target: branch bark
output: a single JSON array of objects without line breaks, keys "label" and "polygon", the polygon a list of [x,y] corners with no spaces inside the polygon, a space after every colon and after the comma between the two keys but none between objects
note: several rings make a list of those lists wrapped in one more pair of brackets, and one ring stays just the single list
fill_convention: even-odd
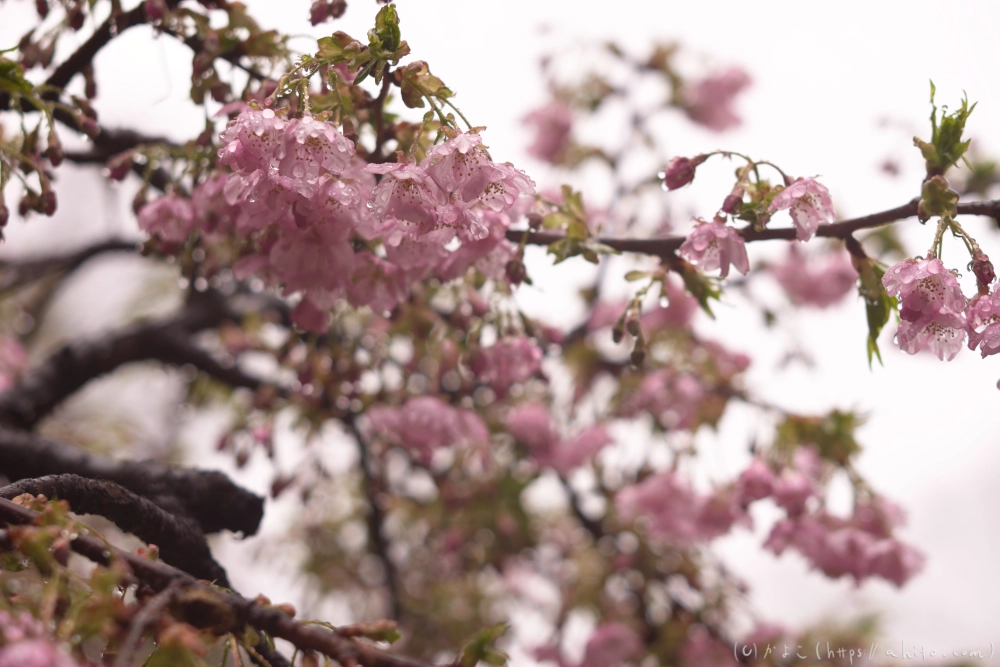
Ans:
[{"label": "branch bark", "polygon": [[[261,604],[234,593],[229,593],[199,582],[188,574],[161,562],[147,560],[109,545],[89,535],[82,535],[71,541],[71,548],[76,552],[101,565],[109,565],[112,559],[121,560],[129,566],[136,580],[148,585],[159,592],[174,584],[177,589],[174,606],[180,606],[182,612],[186,592],[194,593],[189,598],[197,600],[201,609],[205,609],[207,599],[218,605],[213,614],[192,614],[183,618],[187,622],[220,631],[241,631],[245,623],[274,637],[285,639],[301,650],[317,651],[332,658],[343,665],[355,663],[364,667],[432,667],[432,663],[393,654],[366,643],[342,636],[336,632],[297,622],[279,609]],[[19,525],[32,524],[39,518],[39,513],[0,498],[0,523]],[[219,617],[227,617],[230,622],[229,627],[219,627]]]},{"label": "branch bark", "polygon": [[74,474],[63,474],[21,480],[0,489],[0,497],[10,500],[24,493],[66,500],[74,513],[99,515],[110,520],[122,530],[158,547],[163,560],[198,578],[214,582],[220,586],[231,588],[224,568],[214,560],[203,533],[196,522],[184,516],[177,516],[159,507],[151,501],[109,481],[88,479]]},{"label": "branch bark", "polygon": [[72,445],[46,440],[30,434],[0,429],[0,471],[11,481],[72,473],[88,479],[109,481],[151,501],[167,512],[194,520],[206,535],[226,529],[250,535],[255,534],[263,515],[264,499],[236,485],[220,472],[168,467],[153,461],[119,461],[94,455]]}]

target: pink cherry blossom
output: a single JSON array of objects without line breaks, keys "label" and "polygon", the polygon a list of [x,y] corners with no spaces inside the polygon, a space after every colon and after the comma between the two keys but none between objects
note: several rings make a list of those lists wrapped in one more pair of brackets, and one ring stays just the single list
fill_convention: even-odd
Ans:
[{"label": "pink cherry blossom", "polygon": [[541,465],[551,465],[558,473],[567,474],[592,459],[605,447],[614,441],[603,425],[599,424],[584,429],[571,439],[559,442],[552,451],[538,459]]},{"label": "pink cherry blossom", "polygon": [[405,228],[408,234],[416,235],[433,230],[438,223],[436,207],[443,202],[443,195],[437,185],[422,168],[414,164],[400,163],[370,165],[365,168],[368,172],[385,176],[375,188],[372,195],[371,206],[374,217],[381,221],[392,219],[410,226]]},{"label": "pink cherry blossom", "polygon": [[746,504],[771,496],[775,481],[774,475],[767,463],[756,457],[751,463],[741,474],[738,480],[738,487]]},{"label": "pink cherry blossom", "polygon": [[838,302],[855,287],[858,275],[852,265],[848,253],[841,251],[833,252],[817,257],[806,258],[796,244],[789,244],[786,261],[772,268],[772,275],[785,290],[792,302],[797,305],[811,306],[825,308]]},{"label": "pink cherry blossom", "polygon": [[641,638],[634,630],[620,623],[607,623],[596,628],[586,644],[584,655],[579,667],[619,667],[641,654],[645,647]]},{"label": "pink cherry blossom", "polygon": [[911,355],[923,351],[929,351],[942,360],[952,360],[961,349],[967,335],[965,319],[961,314],[946,312],[925,316],[916,321],[902,320],[896,333],[896,341],[901,349]]},{"label": "pink cherry blossom", "polygon": [[286,120],[278,116],[270,109],[261,110],[247,109],[231,121],[221,136],[224,145],[219,154],[221,164],[229,166],[238,173],[248,175],[257,170],[266,170],[276,165],[284,155]]},{"label": "pink cherry blossom", "polygon": [[811,239],[821,224],[829,224],[834,221],[835,215],[828,189],[813,178],[798,178],[782,190],[773,200],[769,208],[772,212],[780,210],[789,209],[796,231],[797,238],[802,242]]},{"label": "pink cherry blossom", "polygon": [[663,179],[663,184],[670,190],[678,189],[692,182],[695,176],[696,170],[699,162],[685,157],[675,157],[671,159],[666,168],[660,175]]},{"label": "pink cherry blossom", "polygon": [[524,337],[507,337],[481,352],[475,360],[474,366],[480,380],[485,382],[502,398],[506,395],[511,386],[525,382],[536,374],[541,369],[542,351],[534,342]]},{"label": "pink cherry blossom", "polygon": [[916,321],[926,316],[945,312],[960,313],[965,310],[967,301],[960,288],[957,277],[936,258],[908,259],[891,266],[884,274],[882,282],[889,296],[898,296],[900,300],[902,320]]},{"label": "pink cherry blossom", "polygon": [[310,116],[304,116],[288,123],[284,130],[284,145],[278,166],[279,174],[292,178],[300,192],[309,198],[315,190],[307,184],[314,183],[323,174],[337,175],[347,169],[355,152],[354,144],[331,124],[316,120]]},{"label": "pink cherry blossom", "polygon": [[269,255],[270,268],[284,285],[286,292],[327,290],[331,291],[344,287],[350,280],[353,268],[354,253],[346,238],[331,225],[315,225],[303,230],[293,229],[284,231],[282,237],[272,248]]},{"label": "pink cherry blossom", "polygon": [[892,582],[898,587],[902,587],[907,581],[922,570],[925,560],[923,554],[913,547],[893,539],[884,539],[873,545],[868,551],[869,567],[870,573]]},{"label": "pink cherry blossom", "polygon": [[749,262],[744,241],[735,229],[719,222],[699,223],[679,248],[680,254],[704,270],[721,269],[720,275],[724,278],[728,276],[730,264],[743,274],[749,272]]},{"label": "pink cherry blossom", "polygon": [[672,429],[690,429],[698,426],[698,411],[700,403],[705,396],[705,391],[700,382],[692,375],[678,372],[670,368],[649,373],[641,382],[638,391],[625,402],[620,411],[621,416],[633,416],[647,410],[664,427]]},{"label": "pink cherry blossom", "polygon": [[641,518],[646,521],[651,536],[681,547],[689,546],[697,541],[711,540],[729,531],[735,523],[749,523],[749,519],[741,505],[739,495],[734,487],[721,488],[709,496],[702,496],[693,491],[687,482],[674,472],[669,471],[651,476],[639,483],[620,490],[615,498],[615,506],[620,516],[626,520]]},{"label": "pink cherry blossom", "polygon": [[979,348],[983,358],[1000,352],[1000,293],[996,287],[990,293],[976,296],[970,303],[966,312],[969,337],[969,349]]},{"label": "pink cherry blossom", "polygon": [[517,441],[522,443],[534,452],[543,452],[548,450],[558,442],[559,436],[554,427],[549,409],[541,403],[525,403],[517,406],[509,412],[505,421],[507,430]]},{"label": "pink cherry blossom", "polygon": [[60,651],[58,647],[47,641],[39,639],[33,639],[10,644],[0,649],[0,667],[78,667],[78,663],[70,657]]},{"label": "pink cherry blossom", "polygon": [[397,266],[370,253],[356,253],[354,257],[354,268],[350,283],[347,287],[347,295],[351,304],[357,307],[368,306],[378,313],[388,312],[407,297],[407,283],[404,271]]},{"label": "pink cherry blossom", "polygon": [[738,667],[740,663],[736,661],[732,645],[728,645],[722,641],[711,636],[704,625],[699,624],[694,626],[689,630],[687,640],[683,645],[680,652],[680,667]]},{"label": "pink cherry blossom", "polygon": [[572,129],[573,117],[571,109],[563,103],[554,101],[529,113],[523,120],[524,124],[535,127],[534,139],[527,150],[529,155],[551,164],[559,164],[564,157],[569,146]]},{"label": "pink cherry blossom", "polygon": [[409,399],[401,408],[378,406],[369,409],[367,413],[374,435],[405,449],[417,460],[426,463],[436,450],[455,446],[468,446],[485,444],[489,437],[488,429],[480,417],[471,411],[455,408],[434,397],[422,396]]},{"label": "pink cherry blossom", "polygon": [[723,131],[739,125],[741,121],[732,108],[736,96],[751,83],[750,77],[743,69],[732,67],[717,73],[713,74],[685,88],[683,95],[683,108],[690,119],[695,122],[715,131]]},{"label": "pink cherry blossom", "polygon": [[801,471],[786,469],[773,485],[773,495],[776,503],[787,511],[789,515],[797,515],[803,512],[808,500],[817,495],[818,490],[813,480]]},{"label": "pink cherry blossom", "polygon": [[138,223],[140,228],[150,234],[158,237],[164,241],[172,243],[183,243],[194,229],[195,222],[194,215],[194,210],[190,201],[174,195],[166,195],[143,207],[138,216]]},{"label": "pink cherry blossom", "polygon": [[482,145],[482,140],[479,133],[462,133],[430,149],[425,160],[420,165],[433,180],[449,200],[454,198],[466,203],[472,203],[480,198],[490,183],[501,178],[501,174],[494,169],[493,164]]}]

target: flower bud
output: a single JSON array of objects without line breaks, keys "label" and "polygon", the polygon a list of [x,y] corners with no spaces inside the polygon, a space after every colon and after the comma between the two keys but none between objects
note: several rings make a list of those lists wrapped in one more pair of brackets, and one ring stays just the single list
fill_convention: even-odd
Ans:
[{"label": "flower bud", "polygon": [[167,7],[164,0],[146,0],[145,5],[145,11],[147,19],[150,23],[161,21],[167,13]]},{"label": "flower bud", "polygon": [[35,5],[36,11],[40,19],[45,19],[49,12],[49,7],[48,0],[36,0]]},{"label": "flower bud", "polygon": [[639,320],[634,318],[629,318],[626,323],[626,329],[631,336],[639,336],[641,333],[641,329]]},{"label": "flower bud", "polygon": [[979,285],[982,290],[988,291],[990,286],[996,277],[991,261],[981,250],[977,248],[971,263],[972,271],[976,277]]},{"label": "flower bud", "polygon": [[82,5],[82,2],[73,5],[67,14],[68,24],[73,31],[78,31],[84,26],[85,17]]},{"label": "flower bud", "polygon": [[705,156],[698,155],[694,158],[676,157],[671,160],[664,171],[660,173],[664,186],[670,190],[674,190],[684,186],[692,182],[695,176],[695,171],[698,165],[705,161]]},{"label": "flower bud", "polygon": [[541,228],[543,220],[543,216],[537,213],[529,213],[527,216],[528,225],[531,230],[536,231]]},{"label": "flower bud", "polygon": [[0,229],[6,226],[9,220],[9,210],[6,205],[0,204]]},{"label": "flower bud", "polygon": [[82,132],[92,139],[96,137],[100,134],[100,128],[94,120],[86,116],[82,116],[78,120],[79,125]]},{"label": "flower bud", "polygon": [[44,154],[53,167],[57,167],[65,160],[65,152],[55,132],[50,131],[48,137],[48,142],[46,150]]},{"label": "flower bud", "polygon": [[511,284],[516,286],[521,284],[524,280],[526,276],[526,270],[522,261],[515,259],[508,262],[506,266],[506,275],[507,279]]},{"label": "flower bud", "polygon": [[57,201],[55,193],[51,190],[46,190],[41,193],[37,203],[36,210],[46,216],[51,216],[55,213],[57,206]]},{"label": "flower bud", "polygon": [[724,200],[721,209],[724,212],[730,215],[735,215],[739,210],[743,202],[744,188],[740,187],[736,187]]}]

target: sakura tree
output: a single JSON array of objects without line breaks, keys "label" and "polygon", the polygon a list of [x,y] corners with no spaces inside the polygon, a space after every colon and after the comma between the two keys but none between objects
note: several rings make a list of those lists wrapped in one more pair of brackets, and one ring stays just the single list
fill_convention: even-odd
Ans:
[{"label": "sakura tree", "polygon": [[[401,15],[420,8],[354,0],[350,11],[374,14],[373,27],[361,38],[336,29],[348,6],[343,0],[316,0],[303,18],[330,31],[303,53],[290,48],[290,37],[262,28],[238,2],[146,0],[127,10],[117,1],[36,0],[37,24],[0,57],[0,226],[56,213],[64,163],[93,167],[133,197],[136,229],[66,253],[26,257],[11,246],[3,264],[0,357],[0,551],[0,665],[340,664],[347,667],[554,663],[562,666],[775,664],[890,660],[894,655],[866,652],[872,626],[846,621],[836,628],[784,628],[748,612],[753,594],[712,550],[713,540],[750,526],[753,505],[770,503],[781,515],[759,547],[775,554],[794,552],[832,581],[908,583],[925,565],[920,548],[899,538],[905,512],[858,471],[860,413],[832,406],[825,414],[799,414],[763,399],[745,377],[753,349],[730,349],[702,331],[721,298],[751,298],[756,281],[777,281],[794,308],[825,308],[854,296],[869,328],[857,351],[881,362],[880,343],[950,361],[966,347],[984,357],[1000,352],[1000,297],[987,251],[995,239],[974,240],[962,222],[973,215],[1000,218],[997,202],[976,198],[999,179],[986,161],[969,162],[965,123],[976,106],[963,99],[954,111],[932,105],[931,130],[914,140],[927,168],[911,200],[888,210],[843,220],[823,179],[728,149],[673,156],[653,127],[665,113],[719,133],[740,124],[734,102],[752,80],[738,65],[707,72],[688,65],[681,46],[587,45],[591,58],[556,52],[542,64],[551,100],[525,117],[532,156],[552,166],[553,183],[523,172],[490,139],[489,118],[466,118],[454,92],[402,38]],[[265,458],[270,497],[262,498],[219,471],[131,455],[59,418],[67,403],[97,380],[142,362],[176,370],[183,387],[172,421],[191,424],[207,413],[226,415],[220,427],[196,430],[199,452],[222,452],[236,471]],[[94,55],[137,25],[184,45],[191,54],[190,102],[204,111],[204,130],[183,144],[101,123]],[[59,345],[40,350],[37,336],[60,289],[107,256],[131,256],[174,280],[177,309],[152,313],[139,305],[127,326],[97,333],[72,330]],[[254,535],[268,507],[293,498],[297,512],[286,538],[301,545],[299,567],[317,599],[337,600],[339,618],[302,618],[304,608],[235,588],[213,553],[227,534]],[[736,404],[760,417],[768,435],[753,438],[742,473],[707,485],[698,480],[699,443]],[[583,261],[597,266],[580,297],[586,314],[568,330],[524,313],[518,291]],[[673,197],[711,169],[726,179],[711,208],[682,216]],[[624,111],[616,144],[590,144],[581,130],[611,108]],[[914,256],[898,241],[894,224],[914,217],[926,226],[927,249]],[[599,207],[577,176],[596,173],[612,195]],[[829,486],[850,486],[850,511],[830,508]],[[663,93],[655,105],[637,103],[634,92],[652,80]],[[783,261],[754,257],[763,240],[784,243]],[[850,652],[813,652],[817,636]],[[948,174],[964,163],[972,173],[953,183]],[[566,64],[593,64],[568,76]]]}]

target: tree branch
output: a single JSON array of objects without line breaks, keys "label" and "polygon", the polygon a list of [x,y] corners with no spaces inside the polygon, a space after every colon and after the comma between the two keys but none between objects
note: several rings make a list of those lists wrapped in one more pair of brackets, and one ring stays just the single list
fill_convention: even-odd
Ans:
[{"label": "tree branch", "polygon": [[30,434],[0,429],[0,471],[11,481],[71,473],[86,478],[113,482],[135,494],[148,499],[167,512],[194,520],[204,533],[214,533],[226,529],[251,535],[256,532],[263,515],[264,499],[236,485],[220,472],[168,467],[153,461],[120,461],[91,454],[77,447],[44,439]]},{"label": "tree branch", "polygon": [[99,255],[110,252],[134,252],[138,249],[136,242],[116,239],[110,239],[69,254],[18,260],[0,260],[0,270],[3,274],[0,278],[0,291],[16,288],[52,273],[63,272],[72,272],[91,259]]},{"label": "tree branch", "polygon": [[[160,592],[173,584],[177,587],[174,608],[183,613],[185,600],[196,601],[202,613],[181,614],[186,622],[205,628],[211,628],[218,632],[240,631],[246,623],[274,637],[285,639],[301,650],[317,651],[334,659],[342,665],[356,663],[365,667],[432,667],[431,663],[390,653],[370,645],[312,625],[302,625],[276,607],[262,605],[234,593],[229,593],[199,582],[189,575],[162,562],[152,561],[124,551],[88,535],[81,535],[71,541],[70,546],[76,552],[99,564],[108,566],[114,558],[129,565],[136,580]],[[18,525],[32,524],[40,517],[40,513],[0,498],[0,523]],[[214,613],[204,614],[208,601],[212,601]],[[219,627],[220,618],[228,619],[228,627]]]},{"label": "tree branch", "polygon": [[199,526],[190,518],[171,514],[144,497],[135,494],[121,486],[110,481],[89,479],[73,474],[63,474],[23,480],[0,488],[0,497],[10,500],[24,493],[69,501],[72,512],[79,514],[92,514],[107,518],[124,531],[132,534],[149,544],[156,544],[163,560],[198,578],[215,582],[219,586],[231,588],[224,568],[215,561]]},{"label": "tree branch", "polygon": [[[906,204],[892,209],[819,227],[815,236],[845,239],[857,231],[881,226],[917,215],[918,199],[914,199]],[[594,240],[623,252],[640,253],[664,258],[673,256],[686,239],[683,235],[670,237],[638,239],[598,237]],[[738,231],[746,242],[773,240],[795,240],[797,231],[793,228],[779,228],[756,231],[749,227],[744,227]],[[1000,218],[1000,200],[958,203],[958,213],[962,215],[976,215]],[[565,238],[563,234],[547,232],[526,232],[522,230],[507,230],[506,237],[510,242],[519,243],[524,235],[528,234],[527,244],[547,245]]]}]

